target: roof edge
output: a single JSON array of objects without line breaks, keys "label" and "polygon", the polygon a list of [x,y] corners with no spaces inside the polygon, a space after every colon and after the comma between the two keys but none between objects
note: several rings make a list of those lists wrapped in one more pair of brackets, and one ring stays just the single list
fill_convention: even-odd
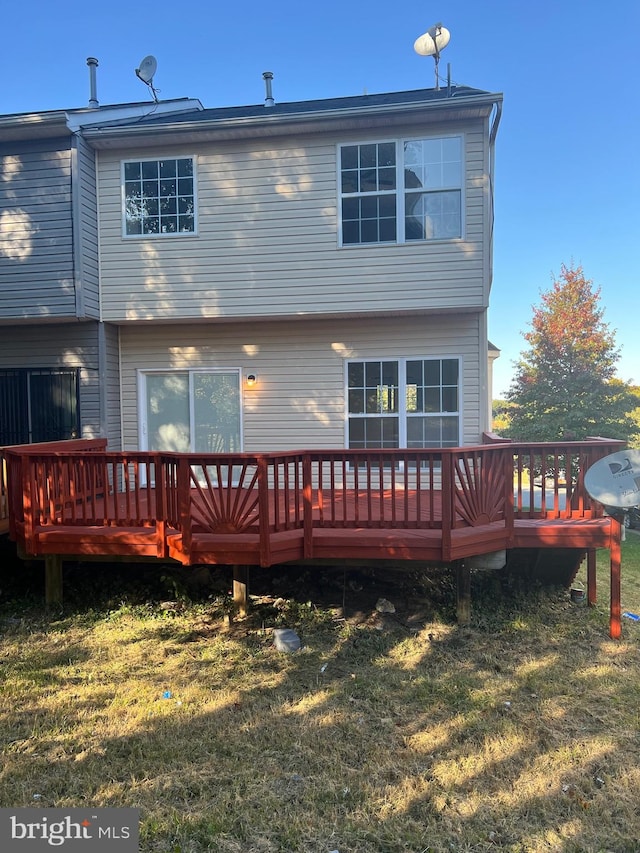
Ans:
[{"label": "roof edge", "polygon": [[[110,126],[102,125],[83,129],[83,135],[89,140],[138,136],[148,136],[152,127],[156,138],[166,134],[192,133],[200,131],[230,128],[256,128],[261,127],[270,128],[307,123],[320,123],[327,120],[358,116],[395,115],[414,113],[418,110],[433,113],[470,108],[484,107],[489,112],[495,104],[503,102],[503,93],[478,92],[472,95],[460,95],[434,100],[401,100],[391,103],[367,104],[364,95],[362,105],[318,108],[294,112],[288,111],[280,113],[271,108],[258,115],[241,115],[194,118],[188,121],[141,123],[135,126],[125,123]],[[322,104],[321,100],[307,103]],[[293,102],[303,105],[308,102]],[[335,102],[328,99],[327,104]]]}]

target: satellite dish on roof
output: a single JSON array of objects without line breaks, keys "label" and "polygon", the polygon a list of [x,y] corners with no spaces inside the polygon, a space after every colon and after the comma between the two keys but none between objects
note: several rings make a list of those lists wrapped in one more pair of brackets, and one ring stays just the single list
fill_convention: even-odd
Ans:
[{"label": "satellite dish on roof", "polygon": [[640,450],[625,450],[607,456],[593,464],[586,472],[584,482],[586,490],[592,498],[607,506],[625,508],[640,505]]},{"label": "satellite dish on roof", "polygon": [[415,52],[422,56],[433,56],[435,61],[435,89],[439,89],[438,67],[439,65],[440,52],[449,44],[450,38],[450,33],[441,23],[437,23],[428,29],[426,33],[417,38],[414,44],[414,48]]},{"label": "satellite dish on roof", "polygon": [[439,23],[433,26],[416,40],[414,44],[414,49],[420,56],[430,56],[435,55],[447,46],[450,40],[450,32]]},{"label": "satellite dish on roof", "polygon": [[135,69],[136,74],[146,85],[152,85],[153,78],[157,69],[157,59],[152,55],[147,55],[141,62],[139,68]]},{"label": "satellite dish on roof", "polygon": [[156,103],[158,102],[157,91],[153,85],[153,78],[157,69],[157,59],[152,55],[147,55],[141,62],[139,68],[135,68],[135,74],[141,81],[147,85]]}]

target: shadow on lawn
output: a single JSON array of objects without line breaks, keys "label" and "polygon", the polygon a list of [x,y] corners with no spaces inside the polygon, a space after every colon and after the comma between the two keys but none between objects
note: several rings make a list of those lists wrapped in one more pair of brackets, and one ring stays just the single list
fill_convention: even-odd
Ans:
[{"label": "shadow on lawn", "polygon": [[[605,616],[571,605],[565,594],[535,591],[499,601],[495,576],[474,581],[474,625],[460,630],[445,620],[408,624],[404,612],[382,619],[370,610],[370,597],[383,589],[376,583],[357,598],[325,580],[324,593],[363,618],[342,622],[300,605],[294,611],[305,648],[295,655],[280,655],[254,622],[238,623],[225,635],[218,624],[202,620],[194,627],[168,617],[134,626],[122,646],[140,644],[138,675],[90,667],[95,653],[92,643],[64,645],[64,620],[30,628],[20,653],[21,672],[41,673],[39,701],[2,712],[5,791],[22,791],[21,801],[1,804],[27,806],[36,792],[43,806],[128,806],[141,808],[143,851],[177,851],[348,853],[384,853],[480,850],[535,851],[637,851],[640,827],[636,806],[640,788],[637,736],[629,727],[628,709],[637,699],[629,668],[638,666],[638,648],[607,642]],[[81,675],[90,671],[97,684],[89,697],[74,702],[71,664],[64,664],[67,652]],[[48,655],[43,651],[46,633],[57,632],[60,647]],[[51,690],[66,691],[70,697],[53,708],[46,697]],[[143,661],[148,644],[163,652],[145,670]],[[161,698],[168,683],[172,696]]]}]

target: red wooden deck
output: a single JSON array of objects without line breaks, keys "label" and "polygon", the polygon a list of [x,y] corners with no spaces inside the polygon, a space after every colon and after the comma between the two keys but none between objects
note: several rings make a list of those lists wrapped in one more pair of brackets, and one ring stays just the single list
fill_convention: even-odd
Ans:
[{"label": "red wooden deck", "polygon": [[620,448],[620,442],[596,441],[525,445],[502,443],[442,450],[318,451],[234,455],[108,452],[104,440],[4,448],[7,467],[4,501],[8,509],[9,533],[26,555],[153,557],[187,564],[264,565],[316,559],[403,560],[446,563],[510,548],[568,548],[591,553],[598,548],[610,548],[612,559],[612,633],[619,632],[619,527],[583,489],[583,472],[598,459]]}]

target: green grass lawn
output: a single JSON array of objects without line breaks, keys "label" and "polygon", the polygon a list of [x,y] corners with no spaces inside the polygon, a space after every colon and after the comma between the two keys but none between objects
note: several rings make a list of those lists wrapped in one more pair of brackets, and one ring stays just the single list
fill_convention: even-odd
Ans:
[{"label": "green grass lawn", "polygon": [[[598,561],[599,601],[596,608],[572,603],[566,590],[544,590],[500,582],[496,573],[473,576],[473,623],[466,629],[453,624],[453,585],[438,593],[428,577],[414,576],[396,615],[384,617],[371,608],[357,610],[351,587],[335,588],[339,603],[319,606],[302,595],[256,597],[250,619],[228,623],[225,594],[199,602],[158,603],[120,592],[113,580],[90,577],[69,595],[70,611],[55,618],[42,619],[24,599],[4,600],[1,611],[0,806],[127,806],[141,809],[141,851],[171,853],[377,853],[475,851],[539,851],[636,853],[640,848],[640,625],[624,619],[621,642],[608,637],[608,553]],[[623,546],[622,609],[640,613],[640,536],[629,534]],[[291,656],[275,651],[271,628],[281,625],[297,629],[304,648]],[[404,605],[424,601],[425,619],[409,619]]]},{"label": "green grass lawn", "polygon": [[[621,599],[622,610],[640,615],[640,532],[626,531],[626,539],[622,544]],[[610,596],[609,582],[610,564],[608,551],[597,551],[598,610],[609,607]],[[586,569],[584,564],[576,579],[582,581],[586,590]]]}]

